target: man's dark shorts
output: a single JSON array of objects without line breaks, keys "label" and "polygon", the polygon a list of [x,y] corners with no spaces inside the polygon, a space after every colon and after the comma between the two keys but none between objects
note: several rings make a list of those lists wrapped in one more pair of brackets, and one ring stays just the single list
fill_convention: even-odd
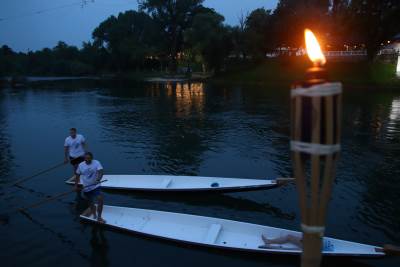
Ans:
[{"label": "man's dark shorts", "polygon": [[70,164],[74,166],[78,165],[82,162],[84,161],[84,157],[82,156],[80,157],[74,158],[70,157]]},{"label": "man's dark shorts", "polygon": [[83,192],[84,195],[86,199],[90,202],[94,202],[97,197],[101,195],[101,191],[100,187],[98,187],[95,189],[87,192]]}]

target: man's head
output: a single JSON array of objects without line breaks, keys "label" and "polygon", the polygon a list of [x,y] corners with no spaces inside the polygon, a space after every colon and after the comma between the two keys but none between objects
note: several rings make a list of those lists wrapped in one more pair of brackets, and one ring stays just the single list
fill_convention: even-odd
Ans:
[{"label": "man's head", "polygon": [[70,135],[73,139],[74,137],[75,139],[77,132],[76,128],[71,128],[70,131]]},{"label": "man's head", "polygon": [[92,162],[93,158],[93,154],[90,152],[86,152],[84,156],[85,162],[89,164],[90,163]]}]

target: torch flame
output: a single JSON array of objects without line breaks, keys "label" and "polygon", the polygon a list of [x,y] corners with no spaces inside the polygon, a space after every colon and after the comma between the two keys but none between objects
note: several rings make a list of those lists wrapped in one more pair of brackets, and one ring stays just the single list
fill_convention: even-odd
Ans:
[{"label": "torch flame", "polygon": [[323,65],[326,63],[326,59],[321,49],[317,39],[311,30],[307,29],[305,31],[305,36],[306,48],[308,56],[313,63],[315,64],[319,64]]}]

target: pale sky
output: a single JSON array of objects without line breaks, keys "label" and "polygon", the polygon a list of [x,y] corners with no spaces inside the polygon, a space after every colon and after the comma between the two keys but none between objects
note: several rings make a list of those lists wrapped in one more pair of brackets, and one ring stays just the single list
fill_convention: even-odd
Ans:
[{"label": "pale sky", "polygon": [[[137,9],[137,0],[131,0],[88,0],[86,5],[82,8],[80,0],[0,0],[0,46],[6,44],[16,51],[20,51],[37,50],[46,47],[52,47],[60,40],[64,41],[69,44],[81,46],[82,42],[91,40],[91,34],[93,30],[102,21],[111,15],[131,9]],[[213,8],[226,17],[226,23],[233,25],[238,24],[238,16],[243,12],[244,14],[256,8],[263,7],[270,9],[274,9],[278,0],[205,0],[204,5]]]}]

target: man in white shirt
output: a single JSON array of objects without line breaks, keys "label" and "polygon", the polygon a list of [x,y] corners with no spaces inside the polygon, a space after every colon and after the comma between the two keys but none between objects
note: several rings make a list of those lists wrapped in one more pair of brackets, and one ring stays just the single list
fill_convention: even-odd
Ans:
[{"label": "man in white shirt", "polygon": [[73,167],[74,175],[79,164],[84,161],[84,156],[86,149],[86,143],[84,136],[80,134],[77,134],[77,132],[76,128],[71,128],[70,131],[70,135],[65,139],[64,146],[64,163],[66,163],[70,162]]},{"label": "man in white shirt", "polygon": [[[104,202],[100,187],[100,182],[103,176],[103,168],[100,162],[93,159],[93,154],[90,152],[86,152],[84,156],[84,161],[78,165],[76,172],[75,186],[75,190],[79,192],[79,186],[78,188],[79,181],[82,183],[84,196],[88,199],[89,203],[89,209],[82,215],[89,217],[93,215],[94,219],[96,219],[101,223],[105,223],[101,216],[102,215],[103,205]],[[95,202],[97,202],[97,215],[96,211]]]}]

